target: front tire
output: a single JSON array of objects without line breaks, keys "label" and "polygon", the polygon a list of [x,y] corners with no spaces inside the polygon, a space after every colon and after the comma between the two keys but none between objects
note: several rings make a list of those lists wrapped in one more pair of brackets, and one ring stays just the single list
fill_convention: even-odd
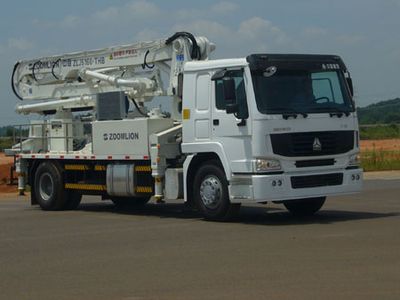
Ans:
[{"label": "front tire", "polygon": [[231,204],[229,198],[228,187],[228,183],[224,172],[218,161],[210,161],[200,167],[195,176],[194,181],[194,200],[197,206],[202,213],[205,219],[217,221],[225,221],[230,219],[237,214],[240,208],[240,204]]},{"label": "front tire", "polygon": [[62,174],[59,168],[55,164],[51,162],[45,161],[39,165],[35,173],[34,186],[34,190],[37,201],[40,206],[43,210],[51,210],[51,211],[64,209],[67,204],[68,199],[67,196],[68,196],[64,189],[63,182]]},{"label": "front tire", "polygon": [[326,197],[319,197],[317,198],[311,198],[294,200],[286,201],[283,202],[284,205],[293,215],[302,217],[305,216],[311,216],[313,215],[322,208],[323,204],[325,203]]}]

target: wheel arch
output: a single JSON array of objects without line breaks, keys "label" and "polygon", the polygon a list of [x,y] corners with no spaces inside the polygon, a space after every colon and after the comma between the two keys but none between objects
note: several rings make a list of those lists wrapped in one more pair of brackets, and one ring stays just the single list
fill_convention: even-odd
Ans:
[{"label": "wheel arch", "polygon": [[229,170],[226,169],[223,162],[217,153],[213,152],[203,152],[205,153],[200,153],[189,155],[186,159],[184,165],[184,199],[186,203],[191,203],[193,200],[193,193],[192,195],[193,190],[188,187],[193,186],[194,178],[199,167],[206,162],[214,160],[218,161],[219,165],[224,172],[228,179]]}]

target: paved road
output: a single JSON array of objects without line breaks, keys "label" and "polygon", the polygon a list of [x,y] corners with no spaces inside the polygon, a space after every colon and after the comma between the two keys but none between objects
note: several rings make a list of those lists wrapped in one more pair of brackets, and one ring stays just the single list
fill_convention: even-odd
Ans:
[{"label": "paved road", "polygon": [[203,221],[197,214],[185,212],[182,205],[174,204],[158,206],[154,204],[138,211],[123,211],[115,209],[111,204],[88,198],[78,211],[62,212],[45,212],[29,205],[27,199],[11,197],[0,199],[0,299],[229,299],[400,299],[400,180],[368,180],[363,194],[330,199],[322,212],[312,219],[295,220],[279,205],[254,206],[243,209],[239,220],[233,223],[216,223]]}]

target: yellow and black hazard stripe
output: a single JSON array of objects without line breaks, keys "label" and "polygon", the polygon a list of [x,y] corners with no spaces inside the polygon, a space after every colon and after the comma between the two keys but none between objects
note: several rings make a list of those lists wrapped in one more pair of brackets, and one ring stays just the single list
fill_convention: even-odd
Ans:
[{"label": "yellow and black hazard stripe", "polygon": [[144,166],[135,166],[135,172],[150,172],[152,171],[151,166],[147,165],[142,165]]},{"label": "yellow and black hazard stripe", "polygon": [[149,194],[153,193],[153,188],[150,186],[137,186],[135,189],[136,193],[140,193]]},{"label": "yellow and black hazard stripe", "polygon": [[96,184],[78,183],[65,183],[65,189],[72,190],[91,191],[105,191],[107,190],[106,185]]},{"label": "yellow and black hazard stripe", "polygon": [[97,171],[106,171],[107,167],[104,165],[96,165],[92,166],[85,164],[65,164],[64,166],[64,170],[69,171],[88,171],[92,170]]},{"label": "yellow and black hazard stripe", "polygon": [[90,170],[90,167],[88,165],[80,164],[65,164],[64,167],[65,170],[68,171],[85,171]]}]

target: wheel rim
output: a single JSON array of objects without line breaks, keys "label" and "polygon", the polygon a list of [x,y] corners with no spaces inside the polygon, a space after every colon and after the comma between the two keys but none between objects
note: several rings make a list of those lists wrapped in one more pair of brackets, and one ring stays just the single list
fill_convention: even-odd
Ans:
[{"label": "wheel rim", "polygon": [[208,176],[203,179],[203,180],[200,186],[200,197],[202,202],[207,208],[212,209],[213,209],[217,208],[220,202],[222,194],[222,185],[219,179],[215,176]]},{"label": "wheel rim", "polygon": [[40,176],[39,183],[39,192],[41,197],[44,201],[48,201],[52,196],[54,191],[54,185],[53,180],[50,174],[48,173],[44,173]]}]

